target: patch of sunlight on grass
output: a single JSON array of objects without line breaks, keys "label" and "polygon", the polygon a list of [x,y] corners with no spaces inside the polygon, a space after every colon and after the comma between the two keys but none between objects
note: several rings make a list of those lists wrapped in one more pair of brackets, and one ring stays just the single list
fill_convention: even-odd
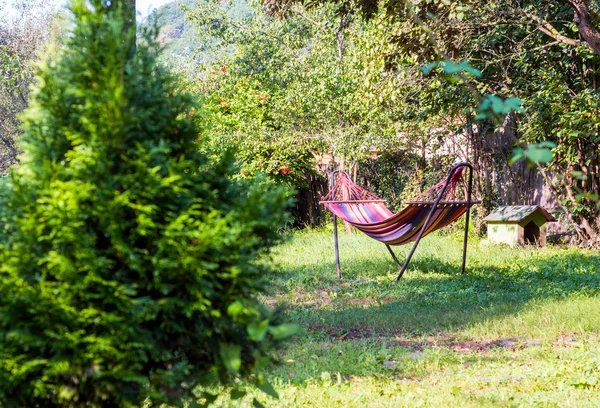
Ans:
[{"label": "patch of sunlight on grass", "polygon": [[552,339],[566,333],[572,333],[580,336],[584,336],[589,333],[600,333],[600,296],[588,296],[584,294],[577,294],[572,298],[561,300],[555,299],[529,302],[518,314],[505,316],[499,319],[490,319],[474,325],[463,332],[465,336],[482,337],[494,337],[507,336],[518,337],[525,336],[529,338]]}]

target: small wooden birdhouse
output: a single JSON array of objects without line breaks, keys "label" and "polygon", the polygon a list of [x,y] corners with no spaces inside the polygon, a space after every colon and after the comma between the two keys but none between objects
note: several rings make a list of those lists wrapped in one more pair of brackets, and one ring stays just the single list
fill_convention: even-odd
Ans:
[{"label": "small wooden birdhouse", "polygon": [[540,246],[546,246],[546,222],[551,222],[556,221],[554,217],[541,207],[536,205],[525,205],[523,206],[509,206],[499,207],[483,220],[487,222],[488,238],[490,241],[509,244],[510,245],[519,245],[536,244]]}]

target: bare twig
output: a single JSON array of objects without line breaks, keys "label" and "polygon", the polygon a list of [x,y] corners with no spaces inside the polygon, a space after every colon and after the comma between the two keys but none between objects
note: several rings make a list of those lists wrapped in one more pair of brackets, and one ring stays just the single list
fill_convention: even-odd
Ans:
[{"label": "bare twig", "polygon": [[537,29],[547,35],[562,43],[574,46],[584,46],[589,48],[591,46],[589,44],[560,34],[552,24],[533,14],[526,12],[522,12],[525,16],[537,22],[539,25]]},{"label": "bare twig", "polygon": [[321,32],[326,33],[327,31],[321,24],[307,16],[303,13],[297,10],[294,10],[294,13],[305,19],[314,25],[318,27]]}]

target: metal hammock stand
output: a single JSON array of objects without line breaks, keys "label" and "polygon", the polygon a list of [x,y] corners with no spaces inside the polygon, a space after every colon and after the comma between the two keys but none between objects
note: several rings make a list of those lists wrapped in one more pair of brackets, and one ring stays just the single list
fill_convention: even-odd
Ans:
[{"label": "metal hammock stand", "polygon": [[[455,221],[464,213],[466,218],[464,236],[461,272],[465,270],[470,207],[481,202],[472,200],[473,167],[468,163],[458,163],[450,170],[447,178],[408,202],[406,207],[395,214],[384,206],[385,201],[374,194],[355,184],[347,173],[338,169],[331,174],[331,189],[321,202],[333,215],[335,256],[337,275],[341,280],[337,226],[338,217],[348,222],[372,238],[384,243],[390,254],[400,270],[397,280],[401,279],[421,239],[426,235]],[[413,241],[415,242],[402,266],[389,245],[402,245]],[[464,168],[470,170],[464,199],[457,199],[456,194],[456,187],[462,176]]]}]

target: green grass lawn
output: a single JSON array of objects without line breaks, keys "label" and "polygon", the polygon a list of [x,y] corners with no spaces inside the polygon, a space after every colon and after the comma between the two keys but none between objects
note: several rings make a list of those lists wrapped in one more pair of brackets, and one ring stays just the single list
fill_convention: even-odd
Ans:
[{"label": "green grass lawn", "polygon": [[[331,232],[298,232],[275,251],[271,290],[263,299],[268,305],[284,307],[289,320],[304,327],[305,331],[294,338],[278,356],[281,363],[269,369],[268,377],[280,394],[279,401],[253,391],[268,407],[374,407],[521,406],[600,407],[600,257],[597,252],[563,247],[531,248],[511,248],[484,244],[473,238],[468,249],[467,272],[460,275],[462,234],[429,236],[422,241],[404,278],[395,283],[397,268],[383,245],[360,234],[341,234],[340,253],[344,278],[340,281],[336,276]],[[251,397],[238,401],[220,401],[223,406],[251,406]],[[411,246],[395,248],[402,261]]]}]

